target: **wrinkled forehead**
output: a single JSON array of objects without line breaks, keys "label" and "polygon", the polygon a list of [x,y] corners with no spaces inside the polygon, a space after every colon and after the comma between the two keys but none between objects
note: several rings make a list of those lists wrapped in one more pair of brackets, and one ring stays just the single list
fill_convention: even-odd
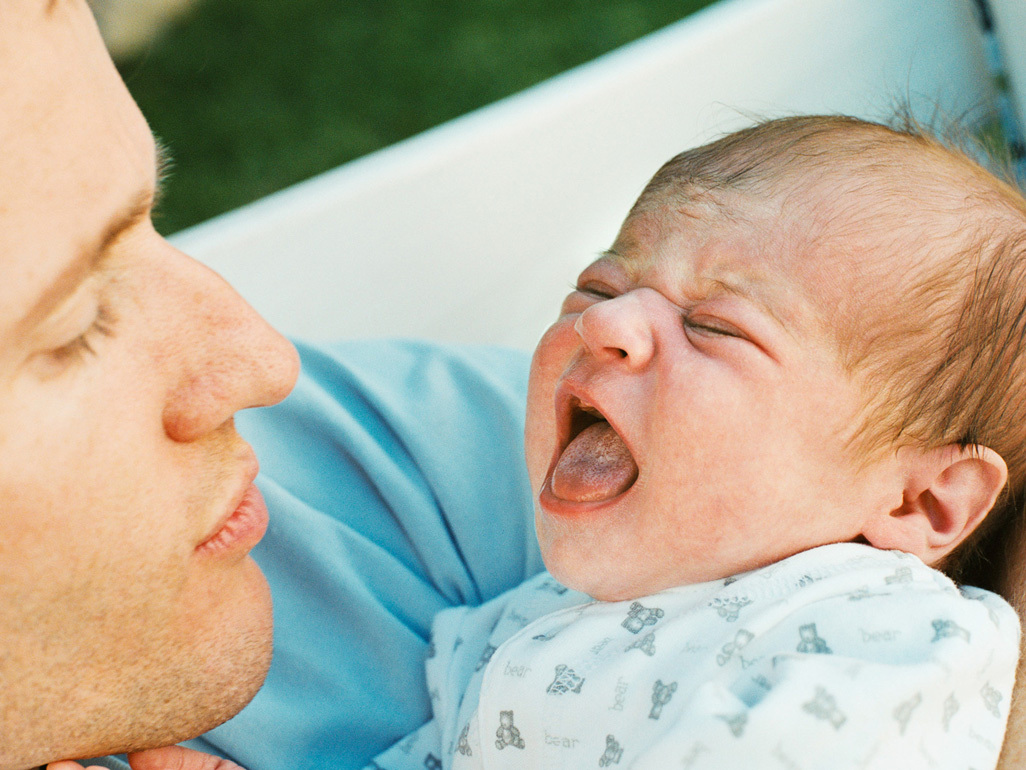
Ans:
[{"label": "wrinkled forehead", "polygon": [[674,271],[701,296],[708,287],[727,287],[756,301],[787,327],[798,332],[843,339],[856,331],[861,319],[869,316],[878,304],[891,302],[901,288],[915,281],[922,272],[911,237],[883,200],[838,182],[811,184],[782,184],[778,189],[756,195],[749,192],[688,190],[687,194],[664,196],[635,209],[624,224],[611,251],[622,256],[633,270],[661,269]]}]

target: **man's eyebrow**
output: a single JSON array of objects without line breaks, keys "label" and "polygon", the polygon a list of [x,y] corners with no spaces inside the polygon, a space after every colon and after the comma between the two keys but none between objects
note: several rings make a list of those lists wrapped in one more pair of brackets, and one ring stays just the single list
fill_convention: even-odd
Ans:
[{"label": "man's eyebrow", "polygon": [[99,239],[80,250],[73,260],[69,262],[51,282],[18,324],[18,328],[24,330],[37,323],[48,315],[67,297],[71,295],[74,291],[97,266],[102,260],[113,242],[147,213],[153,197],[150,191],[138,194],[113,217],[104,229]]},{"label": "man's eyebrow", "polygon": [[55,309],[66,297],[70,296],[86,277],[100,264],[114,242],[129,229],[149,215],[161,195],[161,183],[165,170],[170,163],[169,155],[161,142],[157,141],[155,147],[156,181],[154,187],[147,186],[136,193],[112,216],[95,241],[81,248],[79,252],[60,272],[47,287],[19,323],[17,328],[24,330],[39,322]]},{"label": "man's eyebrow", "polygon": [[174,163],[173,158],[169,149],[158,137],[154,136],[155,156],[155,166],[156,172],[154,189],[150,205],[151,209],[157,208],[162,200],[164,192],[164,182],[169,175]]}]

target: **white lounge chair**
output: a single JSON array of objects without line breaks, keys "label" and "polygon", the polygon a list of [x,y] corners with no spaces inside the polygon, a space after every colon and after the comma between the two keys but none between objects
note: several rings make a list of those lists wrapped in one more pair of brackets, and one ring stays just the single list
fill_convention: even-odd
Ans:
[{"label": "white lounge chair", "polygon": [[[274,324],[289,334],[315,339],[361,336],[404,335],[531,347],[554,313],[576,271],[610,243],[632,200],[655,169],[673,154],[747,122],[750,113],[840,112],[880,118],[906,98],[917,113],[981,114],[993,105],[994,95],[974,0],[724,0],[687,19],[533,88],[179,234],[174,243],[219,270]],[[1026,27],[1024,0],[990,0],[1010,46],[1018,41],[1009,29]],[[1017,82],[1026,88],[1026,47],[1021,47]]]}]

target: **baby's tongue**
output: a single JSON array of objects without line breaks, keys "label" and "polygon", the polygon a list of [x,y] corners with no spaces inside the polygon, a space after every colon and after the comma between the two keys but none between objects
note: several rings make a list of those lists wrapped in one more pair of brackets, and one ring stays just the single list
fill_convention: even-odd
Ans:
[{"label": "baby's tongue", "polygon": [[552,493],[558,498],[569,501],[587,502],[611,499],[626,490],[637,477],[638,469],[633,457],[620,437],[608,422],[602,421],[588,426],[564,450],[554,469],[551,484]]}]

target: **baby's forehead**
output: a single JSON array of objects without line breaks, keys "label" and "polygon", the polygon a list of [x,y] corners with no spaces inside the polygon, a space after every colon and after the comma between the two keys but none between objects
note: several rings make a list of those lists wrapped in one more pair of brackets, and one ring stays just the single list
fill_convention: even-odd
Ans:
[{"label": "baby's forehead", "polygon": [[630,212],[610,251],[631,270],[642,271],[660,263],[675,265],[695,277],[733,275],[738,280],[759,282],[786,275],[799,277],[824,261],[829,254],[821,248],[825,243],[846,237],[838,218],[826,210],[828,199],[805,196],[801,202],[795,194],[757,195],[735,191],[688,191],[682,195],[667,193],[650,198]]},{"label": "baby's forehead", "polygon": [[628,218],[618,240],[643,248],[674,231],[687,234],[691,240],[727,241],[757,253],[757,264],[778,262],[780,266],[799,271],[826,262],[834,269],[852,268],[851,278],[876,266],[884,270],[905,272],[914,265],[913,253],[922,250],[927,240],[937,247],[929,250],[938,257],[957,242],[968,215],[966,179],[947,159],[918,158],[903,165],[897,161],[853,167],[842,163],[832,166],[791,164],[775,174],[765,174],[756,181],[741,188],[704,189],[691,184],[672,185],[642,196]]},{"label": "baby's forehead", "polygon": [[[703,297],[713,293],[735,293],[755,301],[788,328],[846,338],[857,332],[880,305],[897,303],[901,293],[922,280],[927,270],[923,254],[935,254],[937,249],[924,249],[922,228],[908,223],[918,216],[908,209],[904,218],[897,216],[887,187],[875,191],[853,182],[817,179],[763,187],[758,193],[733,191],[693,196],[664,193],[635,208],[624,224],[609,255],[636,276],[660,268],[684,283],[691,296]],[[940,241],[946,229],[935,225],[935,237]]]}]

